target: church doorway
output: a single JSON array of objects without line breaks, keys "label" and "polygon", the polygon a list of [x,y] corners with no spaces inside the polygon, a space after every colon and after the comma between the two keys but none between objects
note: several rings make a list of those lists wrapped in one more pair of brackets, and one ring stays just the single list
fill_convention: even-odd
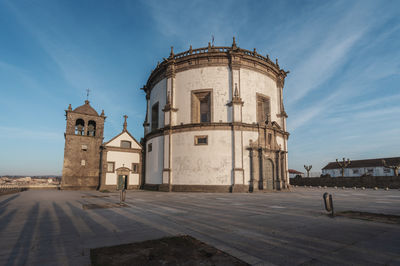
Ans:
[{"label": "church doorway", "polygon": [[128,180],[130,169],[125,167],[121,167],[121,168],[116,169],[117,175],[117,190],[121,190],[125,189],[125,191],[128,187]]},{"label": "church doorway", "polygon": [[269,159],[264,158],[262,175],[263,185],[263,189],[273,190],[274,189],[273,182],[273,164],[271,160]]}]

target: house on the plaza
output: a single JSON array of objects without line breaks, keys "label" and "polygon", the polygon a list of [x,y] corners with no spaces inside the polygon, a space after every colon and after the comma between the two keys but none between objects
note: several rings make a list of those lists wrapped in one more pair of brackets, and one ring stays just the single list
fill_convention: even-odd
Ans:
[{"label": "house on the plaza", "polygon": [[237,47],[235,38],[231,47],[217,47],[211,46],[195,49],[190,49],[176,55],[172,48],[169,57],[155,67],[143,89],[146,93],[147,107],[144,125],[144,158],[145,188],[149,188],[167,191],[217,191],[226,192],[286,189],[289,185],[287,151],[287,142],[289,135],[286,128],[286,114],[283,103],[283,92],[284,82],[287,72],[280,68],[279,64],[260,54],[256,50],[250,51]]},{"label": "house on the plaza", "polygon": [[[383,160],[386,162],[386,166],[400,165],[400,157],[393,157],[389,158],[380,158],[374,159],[356,160],[352,160],[348,166],[344,170],[344,177],[356,177],[368,175],[369,176],[394,176],[394,170],[387,167],[385,167]],[[342,170],[336,162],[329,162],[326,166],[322,168],[322,175],[329,175],[332,177],[342,177]]]}]

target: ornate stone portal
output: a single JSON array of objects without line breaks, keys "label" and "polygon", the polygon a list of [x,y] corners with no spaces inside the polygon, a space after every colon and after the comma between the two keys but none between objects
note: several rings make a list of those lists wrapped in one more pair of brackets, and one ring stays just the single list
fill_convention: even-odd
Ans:
[{"label": "ornate stone portal", "polygon": [[267,190],[280,190],[288,187],[286,172],[287,172],[286,157],[287,152],[283,150],[276,140],[276,136],[281,134],[279,125],[274,122],[260,126],[259,131],[259,138],[256,142],[251,141],[248,148],[251,166],[250,191]]}]

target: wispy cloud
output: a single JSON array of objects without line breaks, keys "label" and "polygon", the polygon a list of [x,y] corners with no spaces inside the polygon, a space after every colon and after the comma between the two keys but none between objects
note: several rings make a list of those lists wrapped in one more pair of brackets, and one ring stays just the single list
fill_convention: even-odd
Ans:
[{"label": "wispy cloud", "polygon": [[0,126],[0,138],[5,139],[13,139],[34,140],[40,139],[49,140],[58,140],[63,137],[62,136],[62,132],[56,132],[44,130],[33,130],[27,129],[23,127],[10,127]]},{"label": "wispy cloud", "polygon": [[[199,0],[191,1],[175,1],[164,2],[162,1],[143,1],[143,3],[150,8],[149,9],[151,15],[157,26],[159,33],[174,40],[177,44],[188,48],[189,44],[196,46],[206,46],[207,42],[211,42],[211,35],[215,36],[216,45],[224,45],[227,40],[231,40],[232,36],[237,34],[242,25],[246,24],[248,20],[247,5],[241,5],[240,11],[237,9],[238,6],[236,1],[230,1],[214,2],[211,6]],[[240,13],[239,19],[233,19],[238,12]]]},{"label": "wispy cloud", "polygon": [[[65,79],[67,81],[75,88],[80,90],[83,88],[92,87],[96,79],[94,75],[86,63],[88,58],[84,54],[80,52],[78,47],[73,42],[75,36],[68,35],[65,31],[61,31],[54,22],[54,14],[50,13],[43,15],[47,17],[47,24],[45,28],[38,25],[36,20],[32,19],[32,14],[28,10],[19,8],[16,2],[6,1],[8,8],[23,27],[34,37],[36,41],[50,57],[58,67]],[[39,4],[36,8],[40,9]]]}]

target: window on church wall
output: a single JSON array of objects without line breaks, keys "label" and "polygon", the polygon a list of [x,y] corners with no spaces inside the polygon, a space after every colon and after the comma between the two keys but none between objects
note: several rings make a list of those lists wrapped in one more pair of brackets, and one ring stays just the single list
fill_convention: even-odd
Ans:
[{"label": "window on church wall", "polygon": [[195,145],[208,145],[208,136],[206,135],[202,136],[195,136]]},{"label": "window on church wall", "polygon": [[122,140],[121,143],[121,148],[131,148],[131,142],[130,141],[126,141]]},{"label": "window on church wall", "polygon": [[114,173],[115,167],[115,162],[107,162],[107,173]]},{"label": "window on church wall", "polygon": [[96,122],[92,120],[91,119],[88,123],[88,127],[87,136],[95,136],[96,130]]},{"label": "window on church wall", "polygon": [[257,123],[262,124],[263,124],[268,120],[266,119],[270,119],[270,99],[267,97],[259,95],[257,95]]},{"label": "window on church wall", "polygon": [[75,125],[75,134],[78,135],[84,135],[84,131],[85,123],[83,119],[77,119]]},{"label": "window on church wall", "polygon": [[270,132],[268,135],[268,144],[271,145],[272,141],[272,135]]},{"label": "window on church wall", "polygon": [[152,106],[152,110],[151,123],[151,129],[152,131],[157,129],[159,126],[159,104],[158,102]]},{"label": "window on church wall", "polygon": [[139,164],[137,163],[132,163],[132,173],[139,173]]},{"label": "window on church wall", "polygon": [[191,116],[192,123],[207,123],[211,122],[212,110],[212,104],[211,100],[212,96],[212,91],[210,90],[203,90],[195,92],[197,91],[192,92],[191,107]]}]

